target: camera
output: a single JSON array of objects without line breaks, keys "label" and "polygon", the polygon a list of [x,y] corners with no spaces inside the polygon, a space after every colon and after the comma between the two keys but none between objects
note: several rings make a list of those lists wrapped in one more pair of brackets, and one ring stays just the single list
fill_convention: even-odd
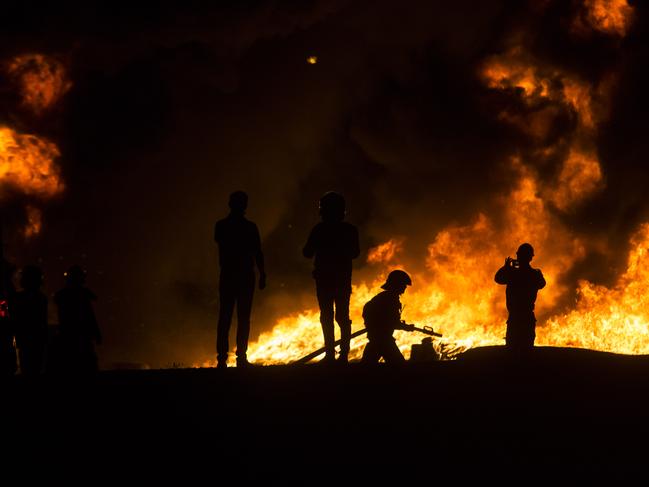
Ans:
[{"label": "camera", "polygon": [[516,259],[512,259],[511,263],[512,267],[517,268],[521,267],[520,266],[520,264],[518,260]]}]

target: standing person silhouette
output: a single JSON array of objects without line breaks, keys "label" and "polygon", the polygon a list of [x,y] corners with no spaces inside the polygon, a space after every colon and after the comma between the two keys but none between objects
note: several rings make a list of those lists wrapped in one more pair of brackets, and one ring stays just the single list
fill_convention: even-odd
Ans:
[{"label": "standing person silhouette", "polygon": [[534,344],[536,320],[534,312],[535,302],[538,290],[545,288],[546,282],[540,269],[534,269],[529,265],[534,255],[533,247],[528,243],[523,243],[518,247],[516,260],[507,257],[503,266],[497,272],[495,276],[495,282],[502,285],[506,285],[506,304],[509,315],[507,320],[506,347],[510,350],[519,354],[531,350]]},{"label": "standing person silhouette", "polygon": [[94,344],[101,345],[102,337],[93,308],[92,302],[97,299],[96,295],[85,285],[86,273],[79,265],[73,265],[65,274],[66,280],[65,287],[55,294],[54,299],[58,309],[59,329],[59,342],[65,369],[70,372],[92,373],[98,371],[97,357]]},{"label": "standing person silhouette", "polygon": [[351,293],[352,260],[360,254],[358,231],[355,226],[344,221],[346,204],[342,195],[334,192],[327,192],[320,200],[319,210],[322,221],[314,226],[303,249],[303,255],[308,258],[315,257],[313,274],[320,311],[320,321],[322,326],[326,351],[324,361],[329,364],[335,360],[334,308],[335,305],[335,319],[341,329],[341,342],[339,359],[340,363],[347,363],[351,336],[351,321],[349,315],[349,305]]},{"label": "standing person silhouette", "polygon": [[236,191],[229,196],[230,213],[227,217],[215,223],[214,238],[219,248],[220,276],[219,287],[220,307],[216,343],[218,368],[226,368],[229,349],[229,334],[235,303],[237,307],[237,316],[236,359],[237,367],[245,367],[250,365],[247,359],[247,351],[250,328],[250,319],[255,283],[255,263],[260,274],[259,281],[259,289],[263,290],[267,284],[260,236],[256,224],[246,219],[244,215],[248,204],[248,195],[242,191]]},{"label": "standing person silhouette", "polygon": [[26,376],[36,376],[43,371],[48,335],[48,299],[41,290],[43,279],[42,270],[36,266],[30,265],[22,268],[20,282],[22,290],[16,294],[14,314],[16,333],[16,343],[18,351],[21,373]]}]

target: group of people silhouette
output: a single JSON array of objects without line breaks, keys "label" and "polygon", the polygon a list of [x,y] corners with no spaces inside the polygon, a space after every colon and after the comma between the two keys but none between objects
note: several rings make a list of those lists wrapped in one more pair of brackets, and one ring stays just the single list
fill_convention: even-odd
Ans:
[{"label": "group of people silhouette", "polygon": [[[43,273],[39,267],[27,265],[20,272],[20,291],[15,291],[12,279],[14,268],[0,257],[0,367],[3,375],[13,375],[19,367],[22,374],[28,376],[39,375],[44,369],[95,372],[98,368],[95,347],[103,341],[92,304],[96,297],[85,285],[85,272],[79,265],[72,266],[65,274],[66,286],[54,295],[59,321],[58,334],[50,340],[48,322],[48,299],[42,291]],[[349,309],[352,288],[352,261],[360,255],[359,233],[357,227],[345,221],[346,203],[342,194],[327,191],[319,201],[320,222],[313,227],[303,248],[303,256],[314,260],[313,275],[324,341],[324,364],[348,364],[352,325]],[[251,367],[247,357],[251,312],[258,271],[258,286],[261,291],[266,287],[266,275],[260,235],[257,226],[245,217],[249,198],[244,191],[236,191],[229,196],[229,215],[215,223],[214,239],[218,245],[220,266],[219,295],[220,305],[216,338],[217,368],[227,368],[230,329],[235,308],[237,314],[236,367]],[[495,275],[496,284],[506,285],[506,304],[509,315],[507,321],[506,348],[519,354],[527,352],[534,346],[536,321],[534,310],[537,293],[546,283],[541,271],[530,266],[535,251],[528,242],[518,247],[516,260],[509,257]],[[397,269],[389,273],[380,293],[365,304],[362,315],[367,332],[368,342],[363,351],[361,363],[377,363],[382,359],[387,363],[401,363],[405,360],[393,336],[395,330],[415,330],[415,326],[402,321],[400,297],[412,283],[411,277],[403,270]],[[340,350],[336,358],[334,320],[340,328]]]},{"label": "group of people silhouette", "polygon": [[[360,255],[359,233],[357,227],[345,221],[346,203],[342,194],[328,191],[319,199],[320,222],[313,227],[303,248],[304,257],[314,260],[313,275],[324,341],[324,364],[348,364],[351,335],[351,322],[349,310],[352,276],[352,261]],[[247,352],[252,304],[255,286],[255,264],[259,273],[259,289],[266,287],[266,276],[259,232],[256,225],[245,218],[249,197],[242,191],[235,191],[229,198],[230,215],[215,224],[214,238],[219,247],[220,275],[220,310],[217,328],[217,368],[226,368],[229,349],[228,339],[235,304],[237,308],[237,337],[236,360],[237,367],[249,367]],[[535,251],[528,242],[518,248],[516,260],[507,256],[504,266],[495,274],[495,282],[506,286],[506,303],[509,315],[507,320],[506,347],[520,355],[534,347],[536,321],[534,310],[537,293],[546,284],[541,271],[530,266]],[[402,308],[400,297],[412,283],[411,277],[403,270],[397,269],[389,273],[380,293],[373,297],[363,308],[363,318],[367,332],[368,342],[363,351],[361,363],[377,363],[382,359],[387,363],[403,363],[405,359],[395,341],[393,334],[396,329],[415,330],[414,325],[405,323],[401,317]],[[340,351],[336,358],[334,319],[340,329]]]},{"label": "group of people silhouette", "polygon": [[92,304],[96,297],[85,285],[86,273],[79,265],[72,266],[65,274],[65,286],[54,295],[54,301],[57,308],[59,325],[57,333],[51,337],[48,322],[48,298],[41,290],[43,283],[43,272],[38,266],[26,265],[21,269],[19,283],[21,290],[16,292],[12,279],[14,268],[5,260],[1,258],[2,285],[0,291],[0,367],[2,376],[13,375],[19,369],[23,376],[37,376],[46,370],[51,371],[79,373],[92,373],[98,369],[95,344],[100,344],[102,339]]}]

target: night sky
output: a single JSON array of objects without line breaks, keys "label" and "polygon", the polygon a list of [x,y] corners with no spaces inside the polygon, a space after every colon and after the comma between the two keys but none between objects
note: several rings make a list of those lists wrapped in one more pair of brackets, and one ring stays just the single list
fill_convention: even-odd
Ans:
[{"label": "night sky", "polygon": [[[497,118],[511,101],[488,88],[478,74],[484,61],[520,45],[541,64],[553,65],[593,84],[614,75],[608,111],[597,131],[596,144],[606,186],[575,210],[560,216],[576,234],[608,239],[615,252],[589,254],[572,275],[607,284],[620,272],[630,236],[639,222],[649,220],[648,103],[649,46],[646,4],[632,1],[633,17],[625,37],[574,27],[577,18],[585,18],[583,1],[366,1],[218,2],[216,7],[197,2],[119,3],[54,4],[43,7],[25,1],[4,8],[0,23],[0,62],[28,52],[54,57],[66,67],[72,87],[52,110],[39,117],[25,112],[8,76],[0,75],[0,123],[57,142],[64,193],[37,204],[43,209],[43,232],[27,241],[21,233],[29,199],[18,192],[3,192],[2,207],[5,229],[5,254],[15,265],[42,264],[48,296],[63,286],[63,272],[74,263],[88,269],[87,285],[100,297],[95,308],[105,339],[98,355],[104,368],[121,361],[163,366],[213,354],[218,306],[217,249],[212,239],[214,222],[226,215],[228,193],[241,188],[250,194],[248,217],[260,226],[269,277],[268,289],[255,295],[252,339],[281,315],[316,306],[309,262],[300,253],[310,228],[317,220],[317,199],[327,190],[341,191],[348,200],[348,219],[360,227],[363,252],[393,236],[408,236],[407,255],[415,263],[437,232],[453,222],[463,222],[508,189],[513,180],[502,164],[515,151],[532,152],[540,143]],[[570,132],[570,114],[549,136]],[[313,54],[317,64],[306,63]]]}]

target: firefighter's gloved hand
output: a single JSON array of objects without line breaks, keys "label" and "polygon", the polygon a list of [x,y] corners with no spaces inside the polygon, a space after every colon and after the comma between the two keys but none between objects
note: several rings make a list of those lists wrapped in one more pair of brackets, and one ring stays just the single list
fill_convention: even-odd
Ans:
[{"label": "firefighter's gloved hand", "polygon": [[260,275],[259,282],[259,289],[261,290],[265,289],[266,285],[266,275],[267,274],[263,273]]},{"label": "firefighter's gloved hand", "polygon": [[414,331],[415,327],[415,325],[414,324],[410,324],[404,323],[403,325],[403,329],[407,331]]}]

